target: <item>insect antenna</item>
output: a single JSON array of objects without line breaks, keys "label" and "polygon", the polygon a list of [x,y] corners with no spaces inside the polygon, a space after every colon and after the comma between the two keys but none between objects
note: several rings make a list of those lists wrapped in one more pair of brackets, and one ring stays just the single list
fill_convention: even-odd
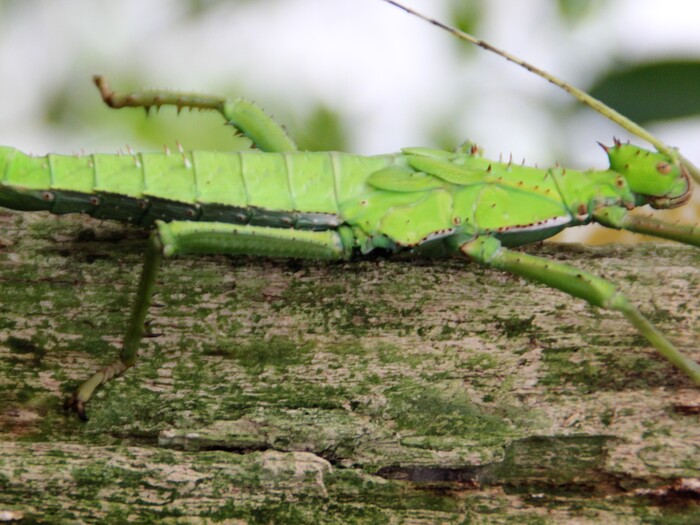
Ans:
[{"label": "insect antenna", "polygon": [[537,75],[565,91],[600,114],[616,123],[628,131],[653,145],[657,150],[675,161],[679,160],[687,169],[696,182],[700,184],[700,170],[674,148],[669,146],[642,127],[604,103],[578,88],[504,50],[496,47],[487,42],[457,28],[425,15],[394,0],[383,0],[383,1],[448,32],[456,37],[497,55]]}]

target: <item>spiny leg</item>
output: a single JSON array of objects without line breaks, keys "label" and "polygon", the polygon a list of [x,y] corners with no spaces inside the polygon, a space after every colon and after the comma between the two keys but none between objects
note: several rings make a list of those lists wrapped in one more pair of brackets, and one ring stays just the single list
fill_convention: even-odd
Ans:
[{"label": "spiny leg", "polygon": [[104,102],[111,108],[140,107],[148,109],[153,106],[158,107],[166,105],[175,106],[179,111],[183,108],[196,108],[202,110],[212,110],[220,112],[229,124],[235,127],[252,140],[256,147],[265,152],[286,152],[297,151],[297,146],[281,125],[277,123],[256,104],[243,98],[232,101],[224,98],[200,94],[161,90],[143,90],[125,94],[119,94],[113,91],[107,80],[99,75],[94,75],[93,80],[98,88]]},{"label": "spiny leg", "polygon": [[544,284],[585,300],[593,305],[619,311],[639,330],[664,357],[690,377],[696,384],[700,386],[700,364],[681,353],[662,333],[658,331],[612,283],[594,275],[566,264],[531,255],[513,251],[503,247],[497,239],[490,237],[481,237],[460,246],[460,250],[466,255],[485,265],[507,271]]},{"label": "spiny leg", "polygon": [[672,240],[700,247],[700,225],[671,224],[651,217],[632,214],[622,207],[610,206],[595,211],[593,215],[596,221],[604,226],[617,229],[622,229],[634,232]]},{"label": "spiny leg", "polygon": [[66,408],[75,410],[81,419],[86,420],[85,407],[96,388],[121,375],[136,362],[138,347],[145,332],[144,322],[151,303],[158,271],[163,256],[204,253],[211,254],[233,254],[338,260],[349,258],[352,250],[352,239],[350,230],[312,231],[219,223],[176,221],[169,223],[157,221],[155,230],[150,237],[137,294],[123,343],[120,359],[92,375],[65,403]]}]

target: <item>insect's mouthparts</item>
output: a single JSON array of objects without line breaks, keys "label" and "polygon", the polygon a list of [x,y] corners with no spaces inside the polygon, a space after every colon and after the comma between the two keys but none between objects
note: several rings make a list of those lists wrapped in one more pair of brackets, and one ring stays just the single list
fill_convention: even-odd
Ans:
[{"label": "insect's mouthparts", "polygon": [[651,206],[656,209],[670,209],[682,206],[688,202],[692,195],[692,186],[690,180],[690,175],[687,169],[681,164],[681,176],[685,184],[685,190],[678,195],[671,197],[667,196],[655,197],[649,197],[648,201]]}]

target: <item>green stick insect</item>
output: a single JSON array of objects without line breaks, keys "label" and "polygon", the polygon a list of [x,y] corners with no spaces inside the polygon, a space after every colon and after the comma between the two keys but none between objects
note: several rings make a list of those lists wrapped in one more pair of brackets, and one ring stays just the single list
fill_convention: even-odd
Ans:
[{"label": "green stick insect", "polygon": [[10,147],[0,147],[0,206],[17,210],[46,210],[56,214],[84,213],[97,218],[124,221],[152,228],[140,281],[119,360],[92,375],[66,403],[85,420],[85,407],[96,388],[134,366],[162,257],[191,254],[235,254],[348,261],[375,252],[456,255],[554,287],[597,306],[621,312],[661,354],[700,386],[700,365],[682,353],[639,312],[614,284],[570,265],[515,251],[510,248],[550,237],[565,228],[592,222],[700,246],[700,227],[677,225],[628,214],[632,208],[648,204],[655,208],[674,208],[687,202],[692,191],[689,173],[675,156],[617,142],[605,148],[611,165],[607,170],[585,172],[562,168],[539,169],[484,159],[478,147],[467,142],[455,151],[408,147],[397,153],[365,157],[340,152],[300,152],[285,131],[252,102],[178,92],[145,90],[122,95],[114,92],[104,78],[96,75],[95,82],[105,103],[111,108],[169,106],[218,111],[228,123],[247,136],[258,150],[228,153],[204,151],[73,156],[53,155],[35,158]]}]

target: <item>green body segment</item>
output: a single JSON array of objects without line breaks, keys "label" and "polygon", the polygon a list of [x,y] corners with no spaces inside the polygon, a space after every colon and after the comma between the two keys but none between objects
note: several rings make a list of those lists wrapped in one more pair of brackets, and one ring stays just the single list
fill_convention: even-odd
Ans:
[{"label": "green body segment", "polygon": [[157,219],[206,221],[313,229],[326,229],[340,226],[339,196],[356,194],[364,190],[366,175],[393,163],[394,156],[361,157],[338,153],[276,153],[244,152],[228,153],[195,151],[176,154],[148,153],[116,155],[61,156],[32,157],[10,148],[1,148],[0,153],[0,206],[24,210],[47,210],[57,214],[80,212],[100,218],[121,220],[149,226]]},{"label": "green body segment", "polygon": [[48,210],[54,213],[83,212],[102,219],[114,219],[150,226],[155,220],[216,222],[315,231],[350,227],[362,254],[381,247],[394,251],[431,245],[450,237],[463,239],[489,233],[508,245],[522,244],[549,237],[567,226],[589,222],[595,209],[612,205],[634,206],[635,199],[622,176],[612,171],[579,171],[554,168],[546,170],[490,161],[474,154],[412,148],[398,154],[366,157],[334,152],[291,152],[265,153],[253,151],[226,153],[205,151],[75,156],[50,155],[43,157],[28,156],[9,147],[0,149],[0,206],[24,210]]}]

